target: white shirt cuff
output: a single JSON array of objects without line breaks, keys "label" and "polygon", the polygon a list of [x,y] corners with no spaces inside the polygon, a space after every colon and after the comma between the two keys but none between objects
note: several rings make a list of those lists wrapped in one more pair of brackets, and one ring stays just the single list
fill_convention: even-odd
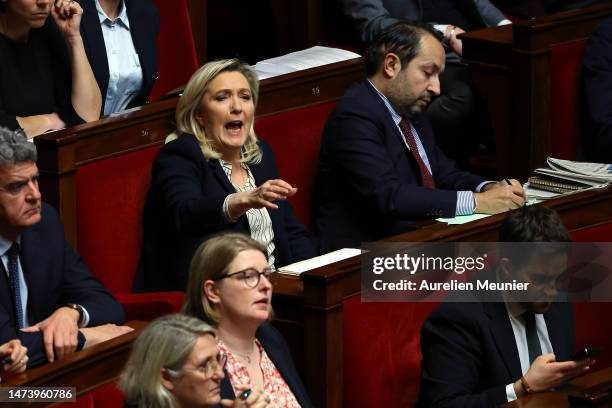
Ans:
[{"label": "white shirt cuff", "polygon": [[88,311],[82,305],[81,307],[83,311],[83,322],[81,326],[82,327],[87,327],[90,321],[90,317]]},{"label": "white shirt cuff", "polygon": [[466,215],[470,215],[474,213],[475,207],[475,203],[474,196],[473,192],[469,191],[457,191],[457,200],[455,216]]},{"label": "white shirt cuff", "polygon": [[507,19],[504,19],[500,21],[497,25],[498,26],[509,25],[513,23],[511,21]]},{"label": "white shirt cuff", "polygon": [[232,194],[231,194],[225,197],[222,207],[222,211],[225,222],[234,223],[238,220],[232,218],[229,213],[229,198],[230,198]]},{"label": "white shirt cuff", "polygon": [[436,30],[442,33],[442,35],[445,35],[446,30],[448,26],[448,24],[434,24],[433,26],[435,30]]},{"label": "white shirt cuff", "polygon": [[510,402],[516,400],[517,398],[514,388],[514,384],[512,383],[507,385],[506,386],[506,393],[507,401]]},{"label": "white shirt cuff", "polygon": [[485,185],[492,183],[496,183],[496,181],[486,181],[481,183],[476,187],[475,191],[477,192],[481,192]]}]

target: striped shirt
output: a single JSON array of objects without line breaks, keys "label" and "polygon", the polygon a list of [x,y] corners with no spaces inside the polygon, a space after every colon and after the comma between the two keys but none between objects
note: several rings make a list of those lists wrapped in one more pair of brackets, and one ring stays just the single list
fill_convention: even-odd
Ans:
[{"label": "striped shirt", "polygon": [[[455,216],[473,214],[475,207],[474,193],[470,191],[457,191],[457,198]],[[400,125],[402,118],[396,111],[387,97],[383,94],[368,80],[370,84],[376,91],[385,105],[387,109],[398,129],[400,135],[403,135]],[[435,180],[435,176],[432,171],[431,166],[424,147],[421,141],[417,131],[409,120],[409,122],[416,142],[418,153]],[[403,136],[401,139],[409,151],[410,149],[407,142]],[[487,182],[483,182],[478,186],[476,191],[479,191]]]},{"label": "striped shirt", "polygon": [[[250,230],[250,234],[253,239],[259,242],[266,247],[268,255],[268,263],[270,267],[274,268],[274,263],[275,259],[273,253],[275,248],[274,239],[274,232],[272,226],[272,221],[266,208],[258,208],[260,209],[251,208],[246,213],[247,218]],[[241,163],[241,167],[245,170],[248,176],[244,186],[234,186],[237,192],[247,192],[257,188],[254,177],[246,163]],[[220,164],[231,183],[232,167],[232,163],[219,159]],[[225,217],[229,219],[227,211],[228,196],[224,201],[223,210]]]}]

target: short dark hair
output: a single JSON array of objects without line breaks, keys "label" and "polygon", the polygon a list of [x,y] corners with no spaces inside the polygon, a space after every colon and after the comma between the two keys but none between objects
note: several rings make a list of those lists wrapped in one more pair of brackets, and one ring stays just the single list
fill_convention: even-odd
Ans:
[{"label": "short dark hair", "polygon": [[398,55],[403,69],[405,69],[409,62],[420,52],[421,46],[421,38],[429,34],[441,42],[444,40],[442,34],[430,25],[417,22],[404,22],[400,21],[391,25],[386,28],[370,42],[365,56],[366,72],[367,76],[371,76],[375,74],[382,64],[385,57],[388,53],[393,53]]},{"label": "short dark hair", "polygon": [[520,209],[513,212],[503,221],[500,231],[500,242],[572,242],[570,234],[564,225],[557,212],[551,209],[537,206],[525,206]]},{"label": "short dark hair", "polygon": [[[532,256],[537,253],[553,256],[559,254],[565,254],[570,255],[572,251],[571,236],[556,211],[546,208],[532,205],[523,207],[511,213],[503,222],[500,229],[499,241],[516,244],[502,244],[500,253],[501,257],[510,259],[517,268],[528,263]],[[533,244],[545,242],[558,244]]]}]

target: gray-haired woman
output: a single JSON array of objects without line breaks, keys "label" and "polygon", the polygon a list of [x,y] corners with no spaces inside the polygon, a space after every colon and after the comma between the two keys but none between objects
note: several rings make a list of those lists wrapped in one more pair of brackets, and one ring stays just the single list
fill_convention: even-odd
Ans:
[{"label": "gray-haired woman", "polygon": [[252,392],[246,388],[237,390],[239,396],[234,400],[220,400],[220,383],[224,376],[223,368],[227,357],[220,353],[215,342],[215,330],[208,324],[196,318],[178,314],[159,318],[151,322],[143,331],[135,342],[131,354],[120,379],[119,387],[125,395],[126,407],[151,408],[200,408],[221,406],[239,408],[267,408],[270,401],[258,392]]}]

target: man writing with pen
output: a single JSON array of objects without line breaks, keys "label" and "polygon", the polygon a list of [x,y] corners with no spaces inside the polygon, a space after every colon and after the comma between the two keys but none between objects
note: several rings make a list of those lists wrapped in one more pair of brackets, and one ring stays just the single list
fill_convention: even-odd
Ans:
[{"label": "man writing with pen", "polygon": [[315,209],[316,223],[323,251],[358,245],[363,242],[376,240],[405,231],[419,218],[449,217],[479,213],[493,214],[521,207],[525,200],[524,192],[518,180],[488,181],[482,177],[460,170],[436,146],[431,125],[423,112],[427,106],[440,92],[439,76],[445,67],[445,53],[438,33],[426,25],[399,22],[388,27],[371,43],[365,57],[367,79],[350,89],[340,101],[328,120],[323,135],[315,193]]}]

